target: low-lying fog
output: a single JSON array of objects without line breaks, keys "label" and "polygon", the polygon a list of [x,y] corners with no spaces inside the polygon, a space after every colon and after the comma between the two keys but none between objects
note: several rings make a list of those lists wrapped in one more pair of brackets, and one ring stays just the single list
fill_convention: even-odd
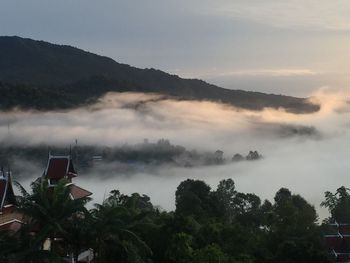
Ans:
[{"label": "low-lying fog", "polygon": [[[268,109],[261,111],[249,111],[209,102],[178,101],[157,95],[130,93],[118,93],[108,94],[96,104],[89,107],[57,112],[38,112],[15,110],[5,113],[0,113],[0,138],[3,144],[17,144],[32,145],[42,143],[52,145],[67,145],[74,144],[76,138],[79,144],[113,145],[132,144],[142,142],[144,138],[155,141],[162,138],[169,139],[172,144],[182,145],[189,149],[208,151],[223,150],[226,158],[231,158],[234,153],[246,153],[250,150],[258,150],[265,158],[254,162],[245,161],[218,166],[209,166],[193,168],[160,167],[151,173],[138,173],[131,175],[115,174],[114,169],[102,169],[97,167],[89,172],[90,177],[82,173],[77,180],[78,184],[92,191],[95,202],[100,202],[111,189],[118,189],[125,193],[139,192],[150,196],[153,203],[167,209],[173,209],[175,189],[181,181],[187,178],[202,179],[215,188],[220,180],[226,178],[233,178],[239,191],[256,193],[262,198],[271,199],[279,188],[286,187],[301,195],[318,207],[323,198],[323,193],[327,190],[333,191],[340,186],[350,184],[350,152],[349,141],[350,109],[347,94],[324,89],[314,94],[314,99],[322,105],[321,111],[313,114],[297,115],[278,110]],[[43,173],[34,163],[29,166],[22,161],[23,170],[32,171],[33,176],[21,181],[27,186],[29,181]],[[327,216],[326,211],[319,209],[320,217]]]}]

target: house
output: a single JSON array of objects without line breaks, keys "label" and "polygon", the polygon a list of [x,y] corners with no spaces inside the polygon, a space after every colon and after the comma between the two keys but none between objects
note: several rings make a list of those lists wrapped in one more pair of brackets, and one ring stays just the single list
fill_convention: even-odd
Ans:
[{"label": "house", "polygon": [[20,229],[23,223],[23,215],[17,211],[17,204],[13,189],[11,175],[10,171],[6,172],[1,168],[0,175],[0,230],[7,230],[15,232]]},{"label": "house", "polygon": [[50,154],[48,160],[47,166],[43,174],[43,178],[47,179],[50,187],[54,187],[61,179],[65,179],[68,183],[67,185],[70,189],[70,197],[74,200],[90,196],[92,193],[78,186],[73,183],[73,178],[77,177],[77,173],[74,167],[72,159],[70,155],[64,156],[55,156]]}]

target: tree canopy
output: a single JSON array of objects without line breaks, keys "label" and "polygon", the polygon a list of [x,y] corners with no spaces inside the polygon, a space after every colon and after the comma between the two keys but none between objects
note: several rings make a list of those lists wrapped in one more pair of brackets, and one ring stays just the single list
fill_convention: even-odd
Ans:
[{"label": "tree canopy", "polygon": [[[127,263],[144,262],[225,263],[264,262],[331,262],[323,241],[322,226],[318,224],[316,209],[302,197],[283,187],[275,195],[273,202],[262,200],[255,194],[238,192],[233,179],[221,180],[214,191],[205,181],[188,179],[180,183],[176,191],[176,210],[167,212],[155,207],[148,196],[137,193],[126,195],[116,190],[111,191],[106,199],[89,210],[84,207],[88,199],[74,201],[70,198],[66,182],[61,181],[53,191],[49,191],[47,181],[43,180],[32,184],[32,190],[29,194],[21,187],[22,193],[18,208],[27,216],[27,222],[18,233],[0,232],[1,262],[59,262],[66,254],[76,257],[83,251],[92,249],[94,253],[94,262],[123,262]],[[342,187],[334,193],[327,192],[323,205],[329,208],[332,218],[338,220],[348,220],[347,213],[350,209],[348,188]],[[54,240],[50,250],[41,250],[48,237]]]}]

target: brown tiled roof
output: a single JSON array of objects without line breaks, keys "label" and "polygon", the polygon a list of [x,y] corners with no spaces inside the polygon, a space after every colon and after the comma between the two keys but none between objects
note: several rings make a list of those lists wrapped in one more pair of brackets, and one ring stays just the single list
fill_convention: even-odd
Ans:
[{"label": "brown tiled roof", "polygon": [[66,176],[71,177],[75,177],[76,175],[75,169],[74,169],[72,161],[69,156],[59,157],[52,156],[49,159],[47,167],[46,174],[45,174],[48,179],[61,179],[65,177]]},{"label": "brown tiled roof", "polygon": [[7,223],[15,220],[20,221],[24,220],[23,219],[23,214],[18,212],[19,211],[14,211],[10,213],[0,214],[0,225],[3,225]]},{"label": "brown tiled roof", "polygon": [[91,194],[92,196],[92,193],[84,189],[73,184],[69,186],[70,188],[70,190],[72,197],[74,200],[90,196]]}]

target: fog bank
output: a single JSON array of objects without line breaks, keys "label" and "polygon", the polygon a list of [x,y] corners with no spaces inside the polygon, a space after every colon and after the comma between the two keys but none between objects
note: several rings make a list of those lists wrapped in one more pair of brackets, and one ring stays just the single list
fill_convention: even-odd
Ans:
[{"label": "fog bank", "polygon": [[[151,94],[119,93],[108,94],[96,104],[88,107],[59,112],[36,112],[16,110],[0,114],[0,139],[3,144],[19,144],[32,145],[42,143],[50,145],[69,145],[78,140],[78,144],[110,145],[135,144],[146,138],[153,141],[163,138],[169,139],[172,143],[182,145],[190,149],[213,151],[219,149],[224,151],[227,156],[237,152],[245,153],[252,149],[256,149],[264,155],[264,159],[254,162],[242,162],[219,166],[191,168],[159,167],[153,172],[137,172],[131,175],[116,174],[113,168],[103,170],[110,176],[105,177],[97,166],[86,174],[81,174],[77,180],[79,184],[93,192],[95,201],[100,201],[111,189],[119,189],[124,193],[139,192],[149,195],[154,203],[166,209],[173,209],[175,189],[181,181],[190,178],[202,179],[215,188],[221,179],[233,178],[239,191],[256,193],[262,198],[271,198],[280,187],[289,187],[294,193],[299,193],[318,207],[323,198],[323,192],[327,190],[334,191],[337,187],[350,184],[350,177],[346,176],[350,168],[348,158],[350,150],[347,146],[349,139],[350,107],[347,93],[323,88],[313,95],[313,99],[322,104],[320,112],[304,115],[288,113],[282,110],[265,109],[264,111],[248,111],[210,102],[178,101]],[[319,210],[323,218],[326,214],[324,210]],[[24,180],[24,184],[28,184],[30,174],[28,180]]]}]

